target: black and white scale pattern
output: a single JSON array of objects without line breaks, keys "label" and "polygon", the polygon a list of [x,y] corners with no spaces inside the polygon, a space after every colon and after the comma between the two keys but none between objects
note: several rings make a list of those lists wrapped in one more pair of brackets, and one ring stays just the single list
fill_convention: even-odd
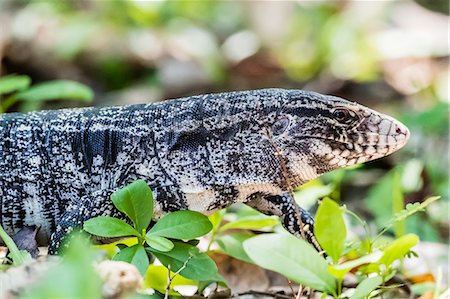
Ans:
[{"label": "black and white scale pattern", "polygon": [[0,223],[12,235],[25,226],[41,226],[39,241],[45,244],[50,240],[50,252],[56,252],[64,235],[90,218],[100,215],[122,216],[113,207],[109,198],[112,192],[137,179],[145,179],[154,192],[156,218],[168,211],[187,209],[208,213],[237,202],[244,202],[267,214],[279,215],[287,230],[298,236],[305,235],[314,244],[312,217],[305,211],[297,208],[291,193],[293,188],[334,169],[368,161],[388,155],[405,145],[409,135],[407,128],[393,118],[339,98],[298,90],[267,89],[195,96],[153,104],[143,104],[117,107],[69,109],[0,115]]}]

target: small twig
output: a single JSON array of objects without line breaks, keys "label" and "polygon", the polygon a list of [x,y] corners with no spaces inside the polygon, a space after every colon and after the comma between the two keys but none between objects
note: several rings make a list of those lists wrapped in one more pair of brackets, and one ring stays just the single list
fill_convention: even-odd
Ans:
[{"label": "small twig", "polygon": [[296,296],[295,295],[296,293],[293,288],[292,286],[292,282],[288,279],[286,277],[288,284],[289,288],[290,288],[292,293],[295,298]]},{"label": "small twig", "polygon": [[300,283],[299,285],[299,289],[297,294],[296,299],[300,299],[302,297],[303,293],[303,287]]},{"label": "small twig", "polygon": [[[292,299],[292,297],[290,296],[277,293],[263,292],[259,291],[255,291],[251,290],[252,291],[249,291],[237,294],[237,296],[250,295],[260,295],[265,296],[282,299]],[[235,297],[234,295],[233,298]]]},{"label": "small twig", "polygon": [[166,286],[164,299],[168,299],[169,297],[169,293],[173,279],[179,274],[187,267],[188,262],[192,259],[193,255],[190,255],[189,257],[179,269],[171,276],[170,273],[171,272],[170,267],[170,263],[168,266],[168,277],[167,286]]}]

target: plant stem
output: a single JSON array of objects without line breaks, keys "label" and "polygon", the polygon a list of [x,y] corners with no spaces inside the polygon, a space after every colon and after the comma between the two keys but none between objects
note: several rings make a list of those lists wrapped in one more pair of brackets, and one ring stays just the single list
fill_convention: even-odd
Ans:
[{"label": "plant stem", "polygon": [[0,237],[6,245],[10,251],[11,257],[12,255],[13,263],[16,267],[25,263],[25,259],[11,237],[8,235],[1,225],[0,226]]}]

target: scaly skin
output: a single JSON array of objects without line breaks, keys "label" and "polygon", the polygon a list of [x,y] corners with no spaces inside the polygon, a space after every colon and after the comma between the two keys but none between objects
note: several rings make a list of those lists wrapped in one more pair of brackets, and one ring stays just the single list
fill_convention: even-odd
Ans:
[{"label": "scaly skin", "polygon": [[195,96],[158,103],[105,108],[87,108],[0,115],[0,223],[12,235],[24,227],[33,225],[41,227],[38,238],[39,243],[45,244],[50,240],[49,253],[56,253],[65,235],[88,219],[102,214],[124,218],[113,206],[109,198],[112,192],[138,179],[144,179],[154,191],[156,218],[169,211],[188,209],[208,214],[237,202],[245,203],[264,213],[280,216],[286,229],[293,234],[305,238],[320,250],[314,237],[312,217],[294,203],[292,192],[294,188],[331,170],[383,157],[401,148],[407,141],[409,134],[407,127],[392,118],[357,104],[339,98],[298,90],[267,89]]}]

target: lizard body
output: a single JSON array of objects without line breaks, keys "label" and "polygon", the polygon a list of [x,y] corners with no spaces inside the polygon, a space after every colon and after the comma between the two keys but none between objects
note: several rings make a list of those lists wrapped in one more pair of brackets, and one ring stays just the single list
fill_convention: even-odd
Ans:
[{"label": "lizard body", "polygon": [[258,90],[194,96],[157,103],[101,108],[83,108],[0,115],[0,224],[12,235],[24,227],[33,225],[41,227],[38,238],[40,243],[50,243],[49,252],[56,253],[65,235],[88,219],[102,214],[124,218],[113,206],[109,198],[112,192],[138,179],[144,179],[154,191],[156,217],[170,211],[186,209],[209,213],[237,202],[245,203],[264,213],[280,216],[286,229],[297,236],[305,236],[314,246],[319,247],[314,238],[312,217],[296,205],[291,193],[294,188],[331,170],[383,157],[401,148],[409,137],[408,129],[395,119],[360,105],[336,97],[298,90],[265,89]]}]

